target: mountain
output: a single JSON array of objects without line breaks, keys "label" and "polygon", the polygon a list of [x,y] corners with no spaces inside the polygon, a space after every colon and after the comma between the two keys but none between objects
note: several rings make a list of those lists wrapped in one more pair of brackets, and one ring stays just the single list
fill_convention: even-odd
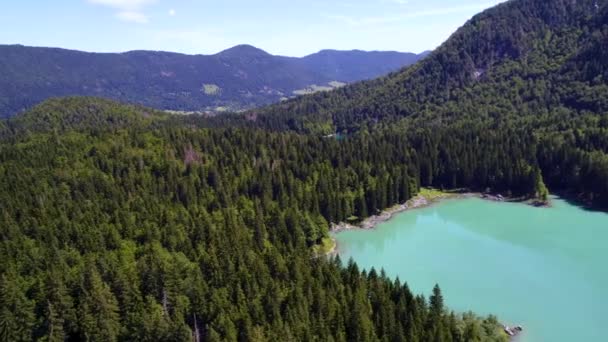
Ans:
[{"label": "mountain", "polygon": [[390,52],[385,52],[373,51],[369,52],[357,50],[349,51],[323,50],[318,53],[306,56],[302,58],[302,64],[311,70],[316,70],[332,79],[350,83],[366,79],[372,79],[397,70],[396,66],[413,64],[420,59],[425,57],[430,52],[424,52],[418,55],[410,53]]},{"label": "mountain", "polygon": [[87,96],[97,96],[169,110],[182,111],[207,111],[238,110],[279,101],[299,94],[331,89],[348,83],[379,76],[416,62],[422,55],[392,52],[326,51],[301,58],[274,56],[252,46],[240,45],[210,56],[148,51],[135,51],[123,53],[90,53],[60,49],[0,45],[0,117],[11,116],[50,97],[82,95]]},{"label": "mountain", "polygon": [[[475,16],[425,59],[411,67],[378,79],[348,86],[328,94],[317,94],[292,100],[254,112],[268,115],[260,119],[278,118],[274,124],[303,131],[305,123],[321,122],[335,130],[355,130],[362,126],[387,119],[394,120],[408,116],[452,118],[474,115],[481,119],[490,116],[506,116],[531,110],[530,105],[544,107],[544,111],[562,107],[575,111],[588,110],[598,114],[608,110],[608,100],[604,95],[608,77],[606,51],[602,48],[608,40],[606,31],[607,11],[605,0],[553,0],[549,1],[527,0],[510,0]],[[489,113],[490,106],[497,112]]]},{"label": "mountain", "polygon": [[[509,192],[519,192],[546,193],[545,184],[553,191],[573,197],[583,204],[608,208],[608,60],[605,47],[608,43],[608,0],[511,0],[476,15],[457,31],[441,46],[414,66],[375,80],[357,83],[331,92],[302,97],[246,113],[247,124],[277,130],[288,130],[321,135],[340,133],[344,136],[377,131],[392,131],[396,134],[409,134],[417,147],[434,146],[433,159],[423,168],[422,185],[452,188],[464,187]],[[214,119],[231,124],[239,121],[238,116]]]}]

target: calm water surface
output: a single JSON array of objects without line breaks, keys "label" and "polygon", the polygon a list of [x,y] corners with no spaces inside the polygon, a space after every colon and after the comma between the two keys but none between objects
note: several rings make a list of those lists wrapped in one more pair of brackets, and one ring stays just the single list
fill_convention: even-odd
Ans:
[{"label": "calm water surface", "polygon": [[547,341],[608,341],[608,214],[586,211],[554,197],[552,208],[535,208],[524,204],[491,202],[476,198],[448,200],[429,207],[401,213],[373,230],[346,231],[336,235],[340,254],[344,261],[351,257],[363,268],[384,268],[388,275],[406,281],[413,291],[428,295],[434,284],[439,282],[449,308],[458,311],[472,310],[481,314],[495,313],[505,323],[524,325],[525,333],[521,340],[526,342]]}]

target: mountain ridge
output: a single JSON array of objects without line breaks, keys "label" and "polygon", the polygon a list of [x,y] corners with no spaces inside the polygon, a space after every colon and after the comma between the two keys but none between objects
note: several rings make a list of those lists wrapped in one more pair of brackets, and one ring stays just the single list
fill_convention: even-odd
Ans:
[{"label": "mountain ridge", "polygon": [[[545,185],[553,192],[565,194],[586,206],[608,208],[608,61],[604,47],[608,42],[608,1],[582,0],[511,0],[476,15],[426,58],[411,67],[374,80],[360,82],[329,93],[309,95],[246,113],[249,125],[280,131],[284,130],[323,136],[338,133],[344,136],[390,131],[397,136],[412,130],[420,134],[415,139],[418,147],[439,146],[434,161],[426,165],[423,185],[444,188],[470,187],[471,174],[478,174],[477,179],[486,179],[478,189],[493,189],[513,181],[513,173],[522,171],[529,176],[535,174],[536,193],[548,194]],[[500,152],[516,147],[521,150],[513,156],[503,154],[502,159],[517,158],[509,162],[497,160],[494,155],[480,156],[490,144]],[[470,156],[450,155],[443,144],[455,144],[452,136],[460,136],[464,143],[461,153]],[[436,165],[446,158],[465,162],[436,169]],[[461,172],[470,168],[471,161],[488,158],[473,171]],[[504,172],[510,165],[519,165],[520,170]],[[497,191],[511,191],[511,187],[503,187]],[[480,152],[467,151],[474,145]],[[480,145],[484,139],[497,139]]]},{"label": "mountain ridge", "polygon": [[311,87],[322,89],[331,89],[330,82],[350,83],[368,78],[373,78],[409,65],[422,58],[415,54],[388,52],[331,52],[329,61],[318,60],[314,54],[299,58],[272,55],[251,45],[241,44],[212,55],[190,55],[171,52],[137,50],[119,53],[99,53],[48,47],[31,47],[20,45],[0,45],[0,117],[7,117],[30,108],[48,98],[79,95],[105,97],[120,101],[140,104],[159,109],[181,111],[208,111],[241,110],[280,101],[298,95],[297,91]]},{"label": "mountain ridge", "polygon": [[[439,110],[446,110],[448,102],[454,106],[448,110],[467,112],[475,109],[467,103],[463,108],[464,100],[478,101],[484,96],[480,88],[491,87],[492,92],[500,91],[510,95],[509,87],[502,84],[510,82],[515,76],[529,83],[539,78],[556,79],[567,73],[566,66],[576,61],[572,52],[582,52],[593,38],[595,43],[588,48],[594,55],[586,59],[586,65],[591,60],[586,76],[578,75],[578,68],[571,68],[571,76],[568,82],[586,81],[595,74],[606,73],[606,62],[600,57],[602,43],[607,41],[604,17],[608,11],[607,1],[584,0],[580,1],[556,0],[550,1],[521,0],[505,2],[474,16],[453,34],[449,39],[420,62],[410,67],[380,78],[350,85],[329,94],[315,94],[252,111],[259,115],[262,120],[272,121],[275,128],[281,121],[284,128],[308,131],[303,127],[322,120],[324,128],[329,124],[337,130],[351,130],[389,118],[394,120],[413,115],[438,115]],[[564,103],[583,103],[586,94],[577,95],[578,99],[565,101],[569,95],[563,92]],[[521,102],[514,97],[512,103],[516,105]],[[561,102],[556,99],[553,104],[557,105]],[[595,82],[605,83],[603,78]],[[598,111],[608,107],[601,105]],[[600,99],[597,105],[605,102]]]}]

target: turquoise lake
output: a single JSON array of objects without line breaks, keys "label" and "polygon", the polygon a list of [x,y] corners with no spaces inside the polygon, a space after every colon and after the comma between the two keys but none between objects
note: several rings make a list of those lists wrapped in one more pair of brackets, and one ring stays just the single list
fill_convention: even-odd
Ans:
[{"label": "turquoise lake", "polygon": [[384,268],[387,275],[405,280],[413,291],[428,296],[434,284],[439,283],[449,309],[459,312],[471,310],[480,314],[496,314],[502,323],[523,325],[525,334],[518,340],[527,342],[548,341],[608,341],[608,214],[585,210],[553,197],[551,208],[536,208],[525,204],[492,202],[476,198],[446,200],[425,208],[406,211],[379,225],[373,230],[353,230],[336,234],[339,253],[344,262],[352,257],[361,268]]}]

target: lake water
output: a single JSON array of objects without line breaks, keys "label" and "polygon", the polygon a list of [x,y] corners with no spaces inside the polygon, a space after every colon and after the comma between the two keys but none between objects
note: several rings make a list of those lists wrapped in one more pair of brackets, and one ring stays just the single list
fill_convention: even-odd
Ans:
[{"label": "lake water", "polygon": [[587,211],[556,198],[552,199],[552,208],[536,208],[525,204],[492,202],[476,198],[446,200],[426,208],[404,212],[370,230],[345,231],[336,235],[340,255],[344,262],[351,257],[363,268],[384,268],[388,275],[406,281],[413,291],[428,296],[435,283],[439,283],[449,308],[459,312],[471,310],[480,314],[496,314],[501,322],[522,325],[526,331],[520,340],[525,342],[548,341],[608,341],[608,214]]}]

